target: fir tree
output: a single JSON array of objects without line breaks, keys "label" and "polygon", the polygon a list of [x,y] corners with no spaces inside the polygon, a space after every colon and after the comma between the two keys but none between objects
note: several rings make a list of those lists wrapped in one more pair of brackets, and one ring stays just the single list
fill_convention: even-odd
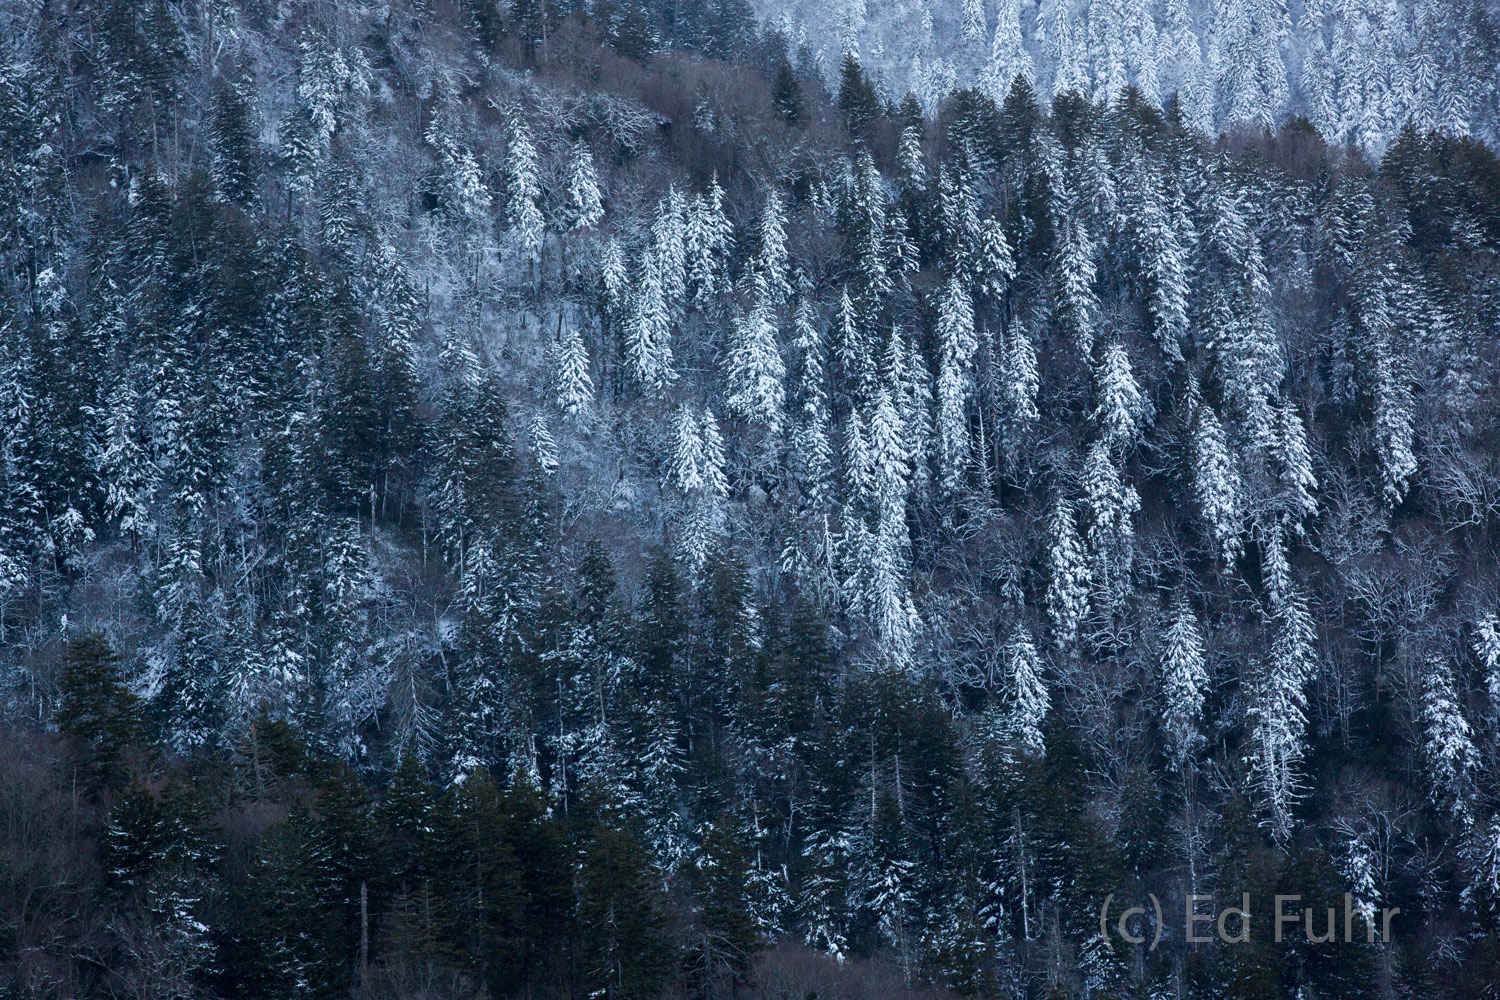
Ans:
[{"label": "fir tree", "polygon": [[723,191],[715,173],[707,191],[694,199],[687,236],[689,277],[694,301],[700,309],[707,307],[726,290],[728,283],[729,256],[733,242],[733,227],[725,213]]},{"label": "fir tree", "polygon": [[560,410],[571,420],[579,421],[592,405],[594,387],[587,351],[583,341],[582,332],[575,323],[567,321],[559,317],[559,338],[556,348],[555,400]]},{"label": "fir tree", "polygon": [[1039,758],[1044,753],[1043,724],[1050,707],[1050,698],[1041,674],[1040,662],[1029,631],[1023,626],[1018,625],[1004,651],[1005,677],[1002,694],[1007,706],[1004,727],[1019,753]]},{"label": "fir tree", "polygon": [[1055,264],[1056,296],[1056,311],[1059,322],[1084,356],[1089,358],[1093,348],[1098,301],[1094,288],[1096,277],[1093,241],[1076,213],[1069,212],[1064,227],[1058,256]]},{"label": "fir tree", "polygon": [[785,384],[785,367],[777,342],[777,332],[770,301],[763,295],[758,295],[749,312],[735,324],[734,335],[726,360],[725,382],[727,407],[750,423],[758,425],[773,439],[780,435],[784,422]]},{"label": "fir tree", "polygon": [[773,188],[767,192],[757,231],[757,242],[755,255],[750,264],[751,279],[757,296],[773,306],[780,306],[792,294],[788,278],[788,254],[786,241],[784,212],[779,193]]},{"label": "fir tree", "polygon": [[1256,665],[1250,677],[1247,718],[1250,728],[1246,759],[1252,789],[1257,793],[1266,817],[1265,822],[1278,842],[1284,843],[1292,831],[1291,808],[1302,795],[1304,784],[1299,767],[1305,754],[1306,686],[1316,669],[1312,644],[1314,637],[1311,621],[1302,598],[1293,595],[1282,601],[1271,623],[1274,630],[1269,655]]},{"label": "fir tree", "polygon": [[1117,451],[1128,452],[1136,443],[1146,417],[1148,404],[1131,369],[1130,358],[1123,344],[1116,342],[1107,347],[1096,374],[1096,397],[1098,401],[1094,414],[1103,441]]},{"label": "fir tree", "polygon": [[1493,709],[1500,715],[1500,617],[1489,615],[1475,625],[1474,650],[1481,664],[1488,694]]},{"label": "fir tree", "polygon": [[1059,498],[1054,505],[1049,521],[1049,539],[1047,561],[1046,609],[1052,626],[1053,639],[1057,646],[1064,649],[1071,647],[1077,637],[1079,628],[1087,609],[1087,599],[1091,580],[1088,562],[1078,532],[1073,504]]},{"label": "fir tree", "polygon": [[1028,333],[1016,324],[997,346],[997,364],[999,368],[996,374],[1002,402],[1002,418],[1004,433],[1004,446],[1010,462],[1016,462],[1022,444],[1040,420],[1038,401],[1040,382],[1035,349]]},{"label": "fir tree", "polygon": [[1203,640],[1196,615],[1185,599],[1179,599],[1173,608],[1161,656],[1162,730],[1167,740],[1170,760],[1179,772],[1183,771],[1202,744],[1201,716],[1210,678],[1205,668]]},{"label": "fir tree", "polygon": [[969,451],[969,432],[966,408],[972,388],[972,365],[977,346],[972,303],[956,277],[948,282],[941,302],[938,321],[939,369],[936,385],[940,480],[945,491],[951,494],[958,490],[967,467]]},{"label": "fir tree", "polygon": [[[517,109],[511,113],[505,168],[506,212],[516,253],[535,267],[539,260],[544,236],[544,222],[542,214],[538,156],[530,128]],[[573,198],[573,181],[578,178],[574,172],[570,177],[569,194]],[[587,204],[586,209],[592,210],[595,206]]]},{"label": "fir tree", "polygon": [[796,73],[789,62],[783,60],[778,67],[772,85],[772,107],[783,122],[790,126],[796,126],[802,123],[805,113],[802,91]]},{"label": "fir tree", "polygon": [[1086,536],[1094,583],[1105,593],[1115,595],[1126,585],[1133,562],[1135,544],[1133,519],[1140,506],[1140,498],[1135,489],[1124,482],[1121,472],[1103,442],[1097,442],[1088,449],[1082,472],[1082,487],[1087,527]]},{"label": "fir tree", "polygon": [[123,762],[120,758],[130,746],[140,744],[145,737],[143,710],[138,698],[126,687],[119,666],[120,658],[99,634],[87,634],[69,643],[65,651],[58,686],[58,701],[54,718],[59,730],[76,743],[84,769],[93,781],[100,784],[119,779]]},{"label": "fir tree", "polygon": [[1471,775],[1478,762],[1478,753],[1472,741],[1470,726],[1459,707],[1451,670],[1446,660],[1440,656],[1432,656],[1426,661],[1420,696],[1420,720],[1423,732],[1423,753],[1432,769],[1433,794],[1436,801],[1446,803],[1464,826],[1473,823]]},{"label": "fir tree", "polygon": [[657,253],[647,251],[642,261],[640,278],[635,293],[631,314],[626,321],[625,342],[626,364],[632,376],[648,393],[659,394],[676,378],[671,342],[670,316],[662,264]]},{"label": "fir tree", "polygon": [[258,141],[259,124],[256,118],[251,96],[245,84],[225,84],[215,90],[210,131],[211,162],[210,176],[217,194],[227,202],[252,209],[258,201],[261,158]]},{"label": "fir tree", "polygon": [[1233,565],[1243,548],[1241,533],[1243,486],[1235,457],[1229,447],[1221,426],[1211,407],[1202,401],[1197,409],[1192,428],[1193,490],[1201,515],[1216,546],[1219,558],[1227,565]]},{"label": "fir tree", "polygon": [[587,144],[580,140],[574,143],[569,160],[566,189],[570,212],[570,229],[585,229],[594,227],[603,219],[604,207],[592,153]]}]

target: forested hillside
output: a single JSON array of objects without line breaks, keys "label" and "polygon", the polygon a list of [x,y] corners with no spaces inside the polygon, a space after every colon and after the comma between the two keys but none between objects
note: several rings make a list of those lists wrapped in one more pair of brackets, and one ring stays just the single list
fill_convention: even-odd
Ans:
[{"label": "forested hillside", "polygon": [[[1268,70],[1240,79],[1098,70],[1091,6],[1001,4],[1069,30],[1091,70],[1001,60],[972,88],[908,92],[871,51],[895,5],[872,5],[835,59],[819,61],[804,29],[733,0],[0,0],[0,997],[816,998],[951,992],[982,998],[1494,998],[1500,965],[1500,167],[1491,147],[1495,32],[1482,3],[1414,5],[1443,43],[1331,50],[1332,80],[1399,73],[1430,83],[1330,114]],[[1275,942],[1270,899],[1349,910],[1356,943],[1318,944],[1310,919]],[[1187,942],[1183,907],[1234,907],[1254,896],[1252,943]],[[1292,76],[1318,46],[1267,41],[1257,26],[1237,44]],[[1099,935],[1101,905],[1136,906],[1146,895],[1138,945]],[[1201,5],[1127,3],[1164,35]],[[1329,23],[1406,11],[1391,3],[1329,3]],[[1392,908],[1391,940],[1366,944]]]}]

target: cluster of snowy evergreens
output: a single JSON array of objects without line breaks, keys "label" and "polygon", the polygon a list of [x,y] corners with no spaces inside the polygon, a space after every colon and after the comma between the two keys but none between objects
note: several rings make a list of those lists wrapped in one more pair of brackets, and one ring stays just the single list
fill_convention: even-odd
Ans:
[{"label": "cluster of snowy evergreens", "polygon": [[1001,102],[1016,75],[1022,75],[1046,98],[1074,90],[1105,102],[1128,84],[1152,104],[1177,94],[1187,123],[1203,132],[1244,122],[1273,126],[1292,113],[1306,116],[1331,143],[1351,142],[1382,152],[1409,119],[1420,128],[1493,137],[1496,124],[1496,46],[1488,26],[1491,7],[1481,0],[894,0],[754,0],[760,16],[831,78],[844,51],[853,49],[886,88],[898,95],[911,90],[931,112],[954,86],[977,87]]},{"label": "cluster of snowy evergreens", "polygon": [[[1500,973],[1500,162],[1487,146],[1493,28],[1483,4],[1212,4],[962,4],[902,38],[963,37],[911,93],[888,99],[898,5],[844,6],[831,88],[792,21],[762,33],[744,2],[0,0],[0,681],[9,754],[0,755],[0,965],[15,996],[665,996],[808,996],[822,952],[889,989],[927,984],[979,997],[1481,997]],[[1360,928],[1399,906],[1391,942],[1318,947],[1299,932],[1272,946],[1270,912],[1256,912],[1258,946],[1189,946],[1171,922],[1158,950],[1099,939],[1099,906],[1150,892],[1179,915],[1191,893],[1355,907]]]}]

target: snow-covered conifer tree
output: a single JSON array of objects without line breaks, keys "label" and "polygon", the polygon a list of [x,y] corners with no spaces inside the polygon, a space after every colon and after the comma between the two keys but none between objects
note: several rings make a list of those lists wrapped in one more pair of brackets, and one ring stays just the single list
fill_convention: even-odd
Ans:
[{"label": "snow-covered conifer tree", "polygon": [[517,254],[533,264],[539,259],[544,235],[544,221],[541,209],[540,166],[537,152],[530,128],[518,109],[511,115],[505,164],[506,213]]},{"label": "snow-covered conifer tree", "polygon": [[1192,483],[1194,496],[1219,558],[1227,565],[1232,565],[1242,552],[1243,484],[1235,456],[1229,446],[1220,423],[1211,406],[1206,401],[1199,403],[1192,423]]},{"label": "snow-covered conifer tree", "polygon": [[1004,446],[1008,459],[1013,462],[1017,459],[1020,446],[1041,418],[1038,403],[1040,381],[1035,350],[1029,334],[1019,323],[1013,323],[1010,332],[999,341],[996,352],[996,379],[1002,404],[1002,427],[1004,435]]},{"label": "snow-covered conifer tree", "polygon": [[1068,211],[1053,272],[1056,285],[1056,312],[1063,329],[1073,340],[1081,354],[1086,358],[1092,355],[1099,304],[1094,287],[1096,275],[1094,243],[1077,212]]},{"label": "snow-covered conifer tree", "polygon": [[1411,479],[1418,467],[1413,448],[1413,405],[1410,389],[1401,373],[1401,367],[1387,350],[1379,350],[1374,370],[1375,400],[1372,434],[1374,446],[1380,461],[1382,474],[1382,499],[1390,508],[1399,505],[1409,489]]},{"label": "snow-covered conifer tree", "polygon": [[1106,444],[1100,440],[1091,446],[1085,458],[1081,481],[1086,519],[1088,548],[1094,582],[1110,593],[1115,593],[1126,584],[1134,558],[1134,517],[1140,506],[1140,498],[1135,489],[1126,483]]},{"label": "snow-covered conifer tree", "polygon": [[780,305],[790,296],[791,288],[788,278],[788,253],[785,230],[785,215],[779,191],[771,187],[767,192],[757,230],[756,252],[751,264],[752,281],[757,285],[758,295],[771,305]]},{"label": "snow-covered conifer tree", "polygon": [[541,412],[535,412],[529,421],[527,431],[531,444],[532,455],[538,466],[544,473],[549,474],[556,472],[559,463],[558,450],[545,418]]},{"label": "snow-covered conifer tree", "polygon": [[1132,371],[1129,355],[1123,343],[1115,342],[1106,348],[1096,374],[1096,393],[1097,403],[1094,414],[1102,439],[1109,447],[1118,451],[1129,451],[1136,443],[1147,413],[1148,403]]},{"label": "snow-covered conifer tree", "polygon": [[1201,716],[1209,679],[1205,666],[1203,640],[1196,615],[1187,601],[1179,598],[1173,608],[1161,655],[1162,731],[1167,740],[1170,759],[1177,770],[1182,771],[1202,744]]},{"label": "snow-covered conifer tree", "polygon": [[1029,631],[1023,625],[1016,627],[1004,651],[1005,680],[1002,695],[1008,705],[1004,726],[1010,739],[1022,754],[1039,757],[1044,753],[1043,724],[1050,707],[1050,698],[1042,674],[1040,660]]},{"label": "snow-covered conifer tree", "polygon": [[1003,102],[1017,76],[1023,78],[1028,84],[1034,81],[1035,71],[1032,57],[1024,42],[1020,15],[1022,0],[999,0],[995,25],[991,43],[990,59],[987,75],[989,92],[997,102]]},{"label": "snow-covered conifer tree", "polygon": [[1076,641],[1079,627],[1087,610],[1088,594],[1091,580],[1089,566],[1078,531],[1073,505],[1060,497],[1053,506],[1048,525],[1049,537],[1047,557],[1047,586],[1045,602],[1055,644],[1061,648],[1069,648]]},{"label": "snow-covered conifer tree", "polygon": [[674,450],[670,465],[670,475],[684,502],[679,542],[683,557],[693,574],[699,570],[724,533],[725,523],[724,502],[729,491],[724,469],[724,447],[716,418],[709,408],[696,413],[692,407],[685,405],[679,409],[674,425]]},{"label": "snow-covered conifer tree", "polygon": [[135,387],[125,379],[108,395],[104,438],[96,458],[97,478],[105,489],[105,510],[108,517],[117,519],[121,533],[129,537],[138,537],[152,526],[148,506],[155,483],[155,471],[147,460],[145,448],[138,430],[139,395]]},{"label": "snow-covered conifer tree", "polygon": [[625,337],[626,364],[632,376],[649,393],[658,394],[676,378],[671,341],[671,323],[660,254],[648,248],[641,263],[641,276],[635,292],[633,307],[626,324]]},{"label": "snow-covered conifer tree", "polygon": [[939,365],[936,387],[938,444],[940,479],[943,489],[951,494],[959,488],[968,463],[970,443],[966,408],[972,385],[972,364],[977,345],[972,304],[958,277],[953,277],[945,288],[938,317]]},{"label": "snow-covered conifer tree", "polygon": [[725,369],[726,401],[729,409],[747,421],[760,426],[773,438],[779,435],[784,423],[785,383],[785,367],[777,342],[777,331],[771,305],[764,296],[758,295],[750,310],[734,324],[732,344],[726,356]]},{"label": "snow-covered conifer tree", "polygon": [[966,45],[975,46],[984,39],[986,31],[986,14],[984,0],[962,0],[962,18],[961,35]]},{"label": "snow-covered conifer tree", "polygon": [[1278,842],[1285,842],[1292,832],[1291,810],[1302,792],[1302,778],[1298,770],[1305,753],[1306,696],[1304,688],[1316,670],[1313,647],[1314,633],[1303,599],[1291,594],[1277,608],[1272,623],[1274,631],[1269,656],[1255,667],[1250,678],[1247,716],[1250,732],[1246,759],[1252,789],[1257,795],[1266,815],[1266,822]]},{"label": "snow-covered conifer tree", "polygon": [[1491,614],[1478,621],[1475,628],[1474,647],[1475,654],[1479,660],[1493,711],[1500,717],[1500,616]]},{"label": "snow-covered conifer tree", "polygon": [[570,213],[569,227],[575,229],[591,228],[603,220],[604,206],[592,152],[586,143],[580,140],[573,144],[568,164],[566,188]]},{"label": "snow-covered conifer tree", "polygon": [[1451,668],[1445,657],[1435,654],[1427,659],[1421,681],[1420,720],[1423,731],[1423,753],[1431,769],[1434,801],[1447,805],[1466,827],[1473,821],[1471,776],[1480,759],[1473,741],[1471,728],[1460,707]]},{"label": "snow-covered conifer tree", "polygon": [[724,210],[724,193],[715,172],[708,190],[694,199],[687,238],[689,258],[689,279],[694,301],[700,309],[720,296],[728,284],[728,256],[732,248],[733,228]]},{"label": "snow-covered conifer tree", "polygon": [[1304,425],[1291,401],[1284,401],[1278,409],[1272,463],[1278,487],[1277,502],[1281,519],[1287,529],[1299,537],[1304,531],[1306,520],[1317,511],[1316,491],[1318,484],[1313,468]]},{"label": "snow-covered conifer tree", "polygon": [[576,421],[586,412],[592,403],[594,387],[587,351],[581,332],[576,323],[564,319],[561,326],[556,352],[556,401],[559,408],[567,417]]},{"label": "snow-covered conifer tree", "polygon": [[829,497],[833,465],[823,344],[810,299],[804,296],[798,301],[794,314],[794,349],[796,356],[795,414],[792,423],[791,456],[801,489],[814,509],[823,509]]},{"label": "snow-covered conifer tree", "polygon": [[673,426],[673,450],[670,467],[670,475],[673,483],[680,492],[690,496],[704,488],[703,468],[704,464],[703,446],[698,417],[693,408],[685,404],[677,412]]}]

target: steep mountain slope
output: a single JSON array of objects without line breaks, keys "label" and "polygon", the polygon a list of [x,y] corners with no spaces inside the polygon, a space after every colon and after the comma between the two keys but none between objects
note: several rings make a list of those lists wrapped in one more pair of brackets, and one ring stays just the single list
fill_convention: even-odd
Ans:
[{"label": "steep mountain slope", "polygon": [[[1199,99],[1139,86],[1137,59],[1069,6],[1052,12],[1077,35],[1077,66],[973,62],[984,86],[888,99],[871,36],[822,75],[740,3],[222,2],[9,2],[0,7],[0,649],[18,814],[38,817],[7,832],[7,965],[21,993],[87,995],[169,982],[168,995],[729,995],[753,978],[764,945],[783,940],[975,995],[1469,995],[1500,963],[1500,523],[1500,172],[1482,109],[1458,121],[1436,111],[1483,64],[1491,32],[1482,5],[1431,12],[1457,69],[1372,108],[1343,100],[1331,132],[1283,114],[1308,92],[1220,60]],[[1257,948],[1189,946],[1173,923],[1159,951],[1097,935],[1105,897],[1238,900],[1255,894]],[[1392,940],[1319,952],[1304,938],[1271,945],[1270,897],[1353,907],[1360,931],[1399,906]],[[1311,49],[1262,47],[1254,16],[1229,51],[1294,64]],[[1392,49],[1369,65],[1415,73],[1414,51]],[[83,860],[58,873],[46,836]],[[1328,11],[1334,33],[1363,6]]]}]

